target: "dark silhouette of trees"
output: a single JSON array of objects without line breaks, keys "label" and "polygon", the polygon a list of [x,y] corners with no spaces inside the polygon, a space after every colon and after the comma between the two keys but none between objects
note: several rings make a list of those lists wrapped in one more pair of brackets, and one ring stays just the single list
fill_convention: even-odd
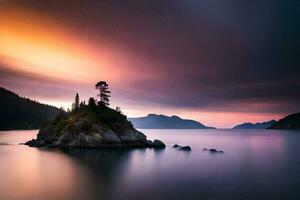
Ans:
[{"label": "dark silhouette of trees", "polygon": [[30,99],[18,96],[17,94],[5,89],[0,87],[0,109],[1,113],[0,118],[0,130],[26,129],[38,129],[49,120],[55,117],[60,113],[62,114],[64,111],[59,109],[55,107],[44,104],[39,103]]},{"label": "dark silhouette of trees", "polygon": [[79,95],[80,94],[76,93],[75,100],[73,104],[72,105],[72,110],[74,111],[78,111],[78,110],[80,106],[80,102]]},{"label": "dark silhouette of trees", "polygon": [[111,93],[108,88],[108,84],[104,81],[102,81],[98,82],[95,86],[95,88],[99,90],[99,94],[98,95],[100,98],[99,104],[106,105],[104,106],[109,106],[109,99],[110,95],[109,94]]}]

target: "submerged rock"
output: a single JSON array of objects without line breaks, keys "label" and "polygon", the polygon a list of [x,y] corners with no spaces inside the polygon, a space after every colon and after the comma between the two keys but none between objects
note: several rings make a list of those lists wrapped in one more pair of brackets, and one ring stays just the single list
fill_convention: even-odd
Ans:
[{"label": "submerged rock", "polygon": [[217,153],[218,151],[215,149],[209,149],[209,152],[213,153]]},{"label": "submerged rock", "polygon": [[203,151],[209,151],[211,153],[223,153],[225,152],[221,150],[211,149],[203,148]]},{"label": "submerged rock", "polygon": [[25,143],[27,145],[33,147],[71,147],[90,148],[113,147],[141,147],[160,148],[164,148],[165,144],[159,140],[149,141],[143,133],[135,129],[125,116],[120,113],[105,106],[97,106],[92,109],[87,106],[77,111],[68,113],[62,116],[59,116],[46,124],[41,128],[37,136],[37,139],[33,139]]},{"label": "submerged rock", "polygon": [[183,146],[176,144],[171,147],[175,148],[179,150],[186,151],[191,151],[191,147],[189,146]]},{"label": "submerged rock", "polygon": [[166,146],[163,142],[157,139],[155,139],[153,143],[152,147],[157,148],[165,148]]},{"label": "submerged rock", "polygon": [[183,147],[179,147],[178,150],[187,151],[191,151],[191,147],[189,146],[181,146]]}]

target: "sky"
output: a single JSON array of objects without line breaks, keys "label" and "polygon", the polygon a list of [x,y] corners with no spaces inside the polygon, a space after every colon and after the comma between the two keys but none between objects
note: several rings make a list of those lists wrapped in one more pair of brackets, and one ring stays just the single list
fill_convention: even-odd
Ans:
[{"label": "sky", "polygon": [[96,96],[97,92],[94,88],[95,83],[101,80],[107,81],[112,92],[111,107],[119,106],[128,117],[144,116],[151,113],[174,115],[197,120],[206,125],[221,128],[229,128],[239,123],[267,121],[273,119],[279,119],[288,114],[300,111],[300,68],[299,63],[300,30],[299,1],[288,0],[284,1],[276,0],[269,1],[253,0],[249,1],[231,0],[190,0],[186,1],[178,0],[127,0],[84,0],[0,0],[0,86],[11,90],[22,96],[26,96],[44,103],[66,108],[70,107],[76,93],[86,100],[91,96]]}]

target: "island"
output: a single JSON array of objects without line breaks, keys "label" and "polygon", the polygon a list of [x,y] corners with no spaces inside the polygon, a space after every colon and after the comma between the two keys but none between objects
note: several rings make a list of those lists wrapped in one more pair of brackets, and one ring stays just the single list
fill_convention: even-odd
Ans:
[{"label": "island", "polygon": [[100,90],[100,101],[98,102],[93,98],[89,98],[87,106],[84,101],[80,103],[78,92],[76,95],[71,111],[67,112],[60,112],[58,116],[52,120],[49,121],[40,129],[36,139],[32,139],[24,144],[34,147],[63,147],[92,148],[115,147],[139,147],[164,148],[165,144],[159,140],[149,141],[143,133],[135,129],[130,121],[128,121],[126,116],[122,112],[118,106],[116,110],[109,107],[109,97],[110,97],[107,83],[103,81],[96,84],[96,88]]},{"label": "island", "polygon": [[212,127],[208,127],[197,121],[188,119],[183,119],[179,117],[174,115],[172,116],[161,115],[153,114],[148,114],[146,117],[130,118],[129,119],[133,124],[136,128],[143,129],[215,129]]},{"label": "island", "polygon": [[300,129],[300,112],[299,112],[287,116],[275,123],[270,127],[268,128],[271,129]]}]

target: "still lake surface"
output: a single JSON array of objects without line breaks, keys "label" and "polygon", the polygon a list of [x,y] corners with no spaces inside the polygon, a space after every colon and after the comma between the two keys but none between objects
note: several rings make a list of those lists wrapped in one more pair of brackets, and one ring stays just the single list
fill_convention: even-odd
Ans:
[{"label": "still lake surface", "polygon": [[[38,149],[18,144],[36,137],[37,131],[0,131],[0,200],[21,199],[47,200],[104,199],[141,199],[145,200],[178,199],[300,199],[300,131],[258,130],[141,130],[151,139],[159,138],[167,144],[167,148],[163,150],[144,149],[126,150],[80,150],[64,151],[52,149]],[[174,143],[192,146],[192,152],[182,152],[171,147]],[[202,148],[215,148],[226,152],[222,154],[212,154]]]}]

